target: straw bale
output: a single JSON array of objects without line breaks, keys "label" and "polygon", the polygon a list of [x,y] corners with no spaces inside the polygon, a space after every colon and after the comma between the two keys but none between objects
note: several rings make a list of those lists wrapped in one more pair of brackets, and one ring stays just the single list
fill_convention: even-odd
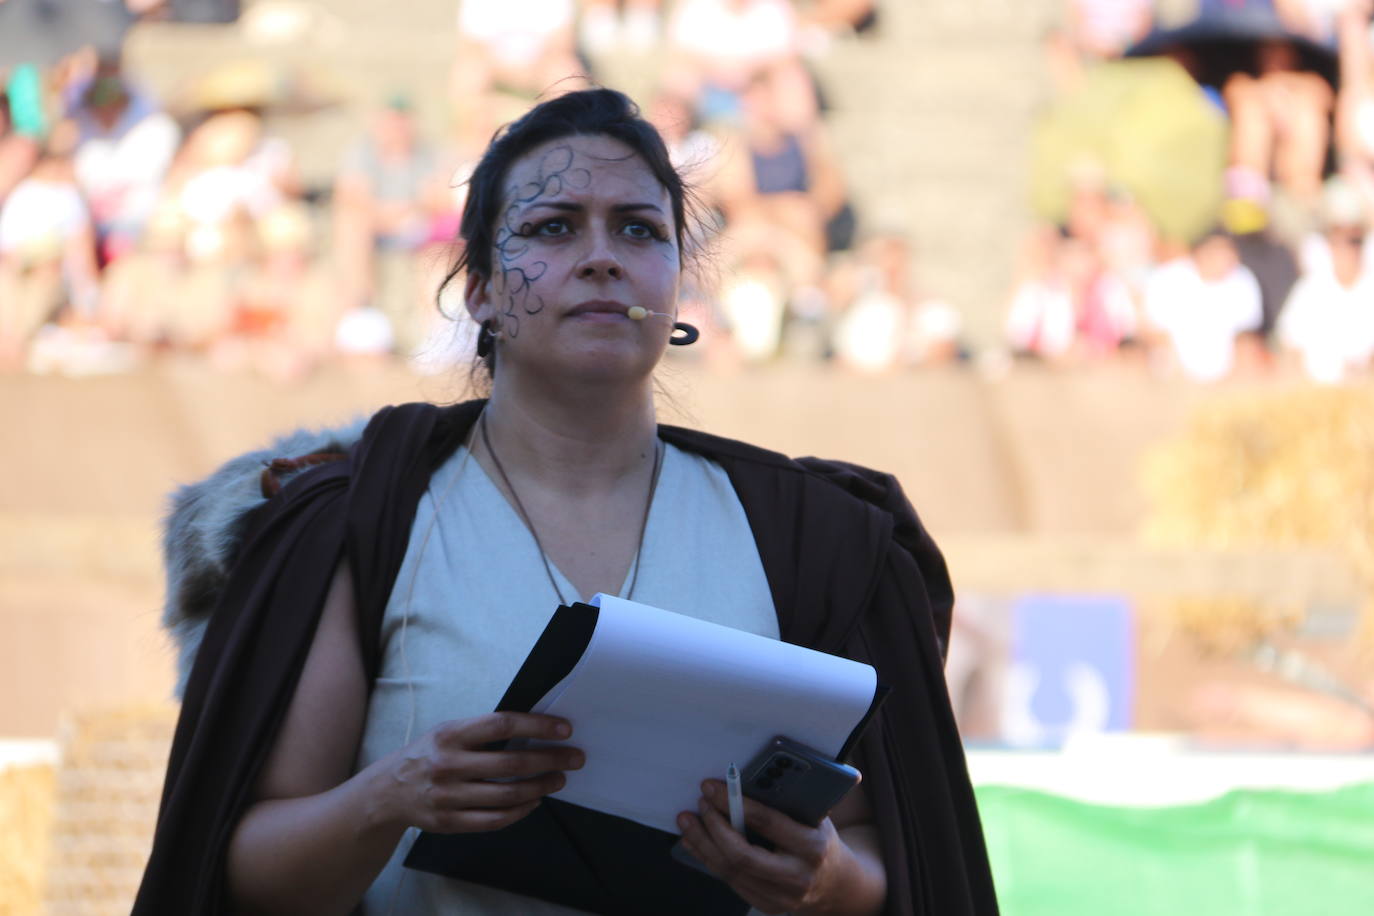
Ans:
[{"label": "straw bale", "polygon": [[69,717],[63,724],[49,865],[44,898],[47,912],[53,916],[128,913],[149,851],[176,714],[175,706],[155,704],[83,712]]},{"label": "straw bale", "polygon": [[[1221,549],[1324,547],[1342,552],[1365,583],[1367,595],[1374,596],[1374,390],[1366,388],[1305,388],[1247,393],[1217,398],[1201,405],[1181,435],[1154,448],[1145,458],[1143,482],[1149,505],[1144,534],[1147,542],[1158,546]],[[1303,617],[1302,608],[1278,607],[1260,600],[1224,596],[1201,596],[1176,608],[1182,625],[1224,648],[1295,627]],[[1374,604],[1366,601],[1360,626],[1367,646],[1374,646]]]},{"label": "straw bale", "polygon": [[52,821],[53,799],[56,780],[54,768],[47,764],[0,769],[0,861],[0,916],[32,916],[40,911],[44,867]]}]

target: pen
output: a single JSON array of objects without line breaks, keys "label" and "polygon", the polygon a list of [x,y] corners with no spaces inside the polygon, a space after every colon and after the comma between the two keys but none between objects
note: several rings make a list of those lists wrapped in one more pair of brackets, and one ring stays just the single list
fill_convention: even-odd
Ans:
[{"label": "pen", "polygon": [[727,771],[726,782],[730,822],[732,827],[736,832],[743,833],[745,829],[742,788],[739,772],[735,764],[731,762]]}]

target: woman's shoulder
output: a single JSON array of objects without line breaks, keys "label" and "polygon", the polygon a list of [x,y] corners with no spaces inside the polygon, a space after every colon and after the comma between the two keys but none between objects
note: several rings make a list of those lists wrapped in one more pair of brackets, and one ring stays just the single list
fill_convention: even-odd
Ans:
[{"label": "woman's shoulder", "polygon": [[812,556],[855,558],[855,552],[883,551],[886,544],[913,560],[931,607],[942,648],[946,645],[953,592],[943,555],[894,475],[848,461],[810,457],[795,458],[735,440],[675,427],[659,427],[663,440],[722,465],[752,521],[757,521],[756,536],[765,536],[788,553],[804,540]]},{"label": "woman's shoulder", "polygon": [[276,437],[267,445],[249,450],[226,461],[204,478],[177,487],[171,494],[164,529],[164,545],[170,558],[185,555],[189,558],[206,558],[217,566],[227,562],[233,528],[242,517],[264,503],[292,473],[305,470],[317,463],[308,459],[314,456],[344,454],[361,436],[368,420],[358,419],[335,427],[297,429]]},{"label": "woman's shoulder", "polygon": [[231,561],[243,518],[285,489],[286,485],[316,468],[343,457],[359,447],[387,440],[402,449],[422,448],[447,435],[472,409],[467,403],[446,408],[424,403],[387,406],[368,416],[360,416],[333,426],[300,428],[275,436],[269,443],[232,457],[202,479],[178,486],[171,494],[164,524],[164,549],[169,568],[187,565],[206,565],[223,569]]},{"label": "woman's shoulder", "polygon": [[744,461],[762,467],[770,467],[780,471],[801,470],[789,456],[738,440],[715,435],[697,429],[661,424],[658,431],[663,440],[684,450],[712,459],[724,458]]},{"label": "woman's shoulder", "polygon": [[733,478],[793,477],[798,484],[813,486],[841,501],[850,500],[900,516],[915,515],[898,481],[892,474],[847,461],[810,456],[792,457],[739,440],[714,435],[698,430],[666,425],[660,427],[660,435],[666,441],[687,451],[697,453],[724,465]]},{"label": "woman's shoulder", "polygon": [[[228,460],[204,478],[178,487],[171,494],[163,528],[163,563],[167,587],[162,623],[185,653],[192,653],[227,581],[252,517],[281,490],[283,483],[326,462],[326,457],[341,456],[360,438],[367,421],[360,419],[332,428],[298,429],[277,437],[266,446],[253,449]],[[188,666],[183,659],[183,680]]]}]

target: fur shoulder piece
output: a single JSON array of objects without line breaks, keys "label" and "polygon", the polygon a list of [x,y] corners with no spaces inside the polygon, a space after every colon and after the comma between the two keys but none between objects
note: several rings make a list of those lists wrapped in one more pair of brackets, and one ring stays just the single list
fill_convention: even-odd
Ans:
[{"label": "fur shoulder piece", "polygon": [[163,549],[167,591],[162,622],[178,648],[177,697],[181,696],[206,626],[226,581],[243,536],[248,513],[262,505],[283,480],[312,463],[286,460],[321,454],[346,452],[361,436],[367,420],[361,419],[340,428],[328,430],[299,430],[274,441],[269,447],[249,452],[230,460],[202,481],[182,486],[171,495],[169,510],[164,524]]}]

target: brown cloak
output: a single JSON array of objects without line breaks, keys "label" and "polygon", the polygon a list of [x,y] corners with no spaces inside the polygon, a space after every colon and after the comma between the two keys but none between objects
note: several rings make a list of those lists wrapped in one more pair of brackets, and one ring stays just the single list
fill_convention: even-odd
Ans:
[{"label": "brown cloak", "polygon": [[[794,460],[735,441],[665,425],[661,439],[716,462],[728,473],[753,530],[785,640],[872,664],[892,692],[855,752],[881,837],[889,889],[886,914],[995,914],[998,909],[978,815],[941,668],[954,599],[944,561],[893,477],[855,466],[815,459]],[[354,574],[363,657],[375,677],[381,617],[409,540],[415,508],[433,470],[464,440],[483,404],[473,401],[445,409],[419,403],[383,409],[341,459],[301,472],[247,518],[235,564],[217,600],[187,684],[170,758],[154,844],[133,913],[226,913],[226,849],[293,694],[335,568],[346,558]]]}]

